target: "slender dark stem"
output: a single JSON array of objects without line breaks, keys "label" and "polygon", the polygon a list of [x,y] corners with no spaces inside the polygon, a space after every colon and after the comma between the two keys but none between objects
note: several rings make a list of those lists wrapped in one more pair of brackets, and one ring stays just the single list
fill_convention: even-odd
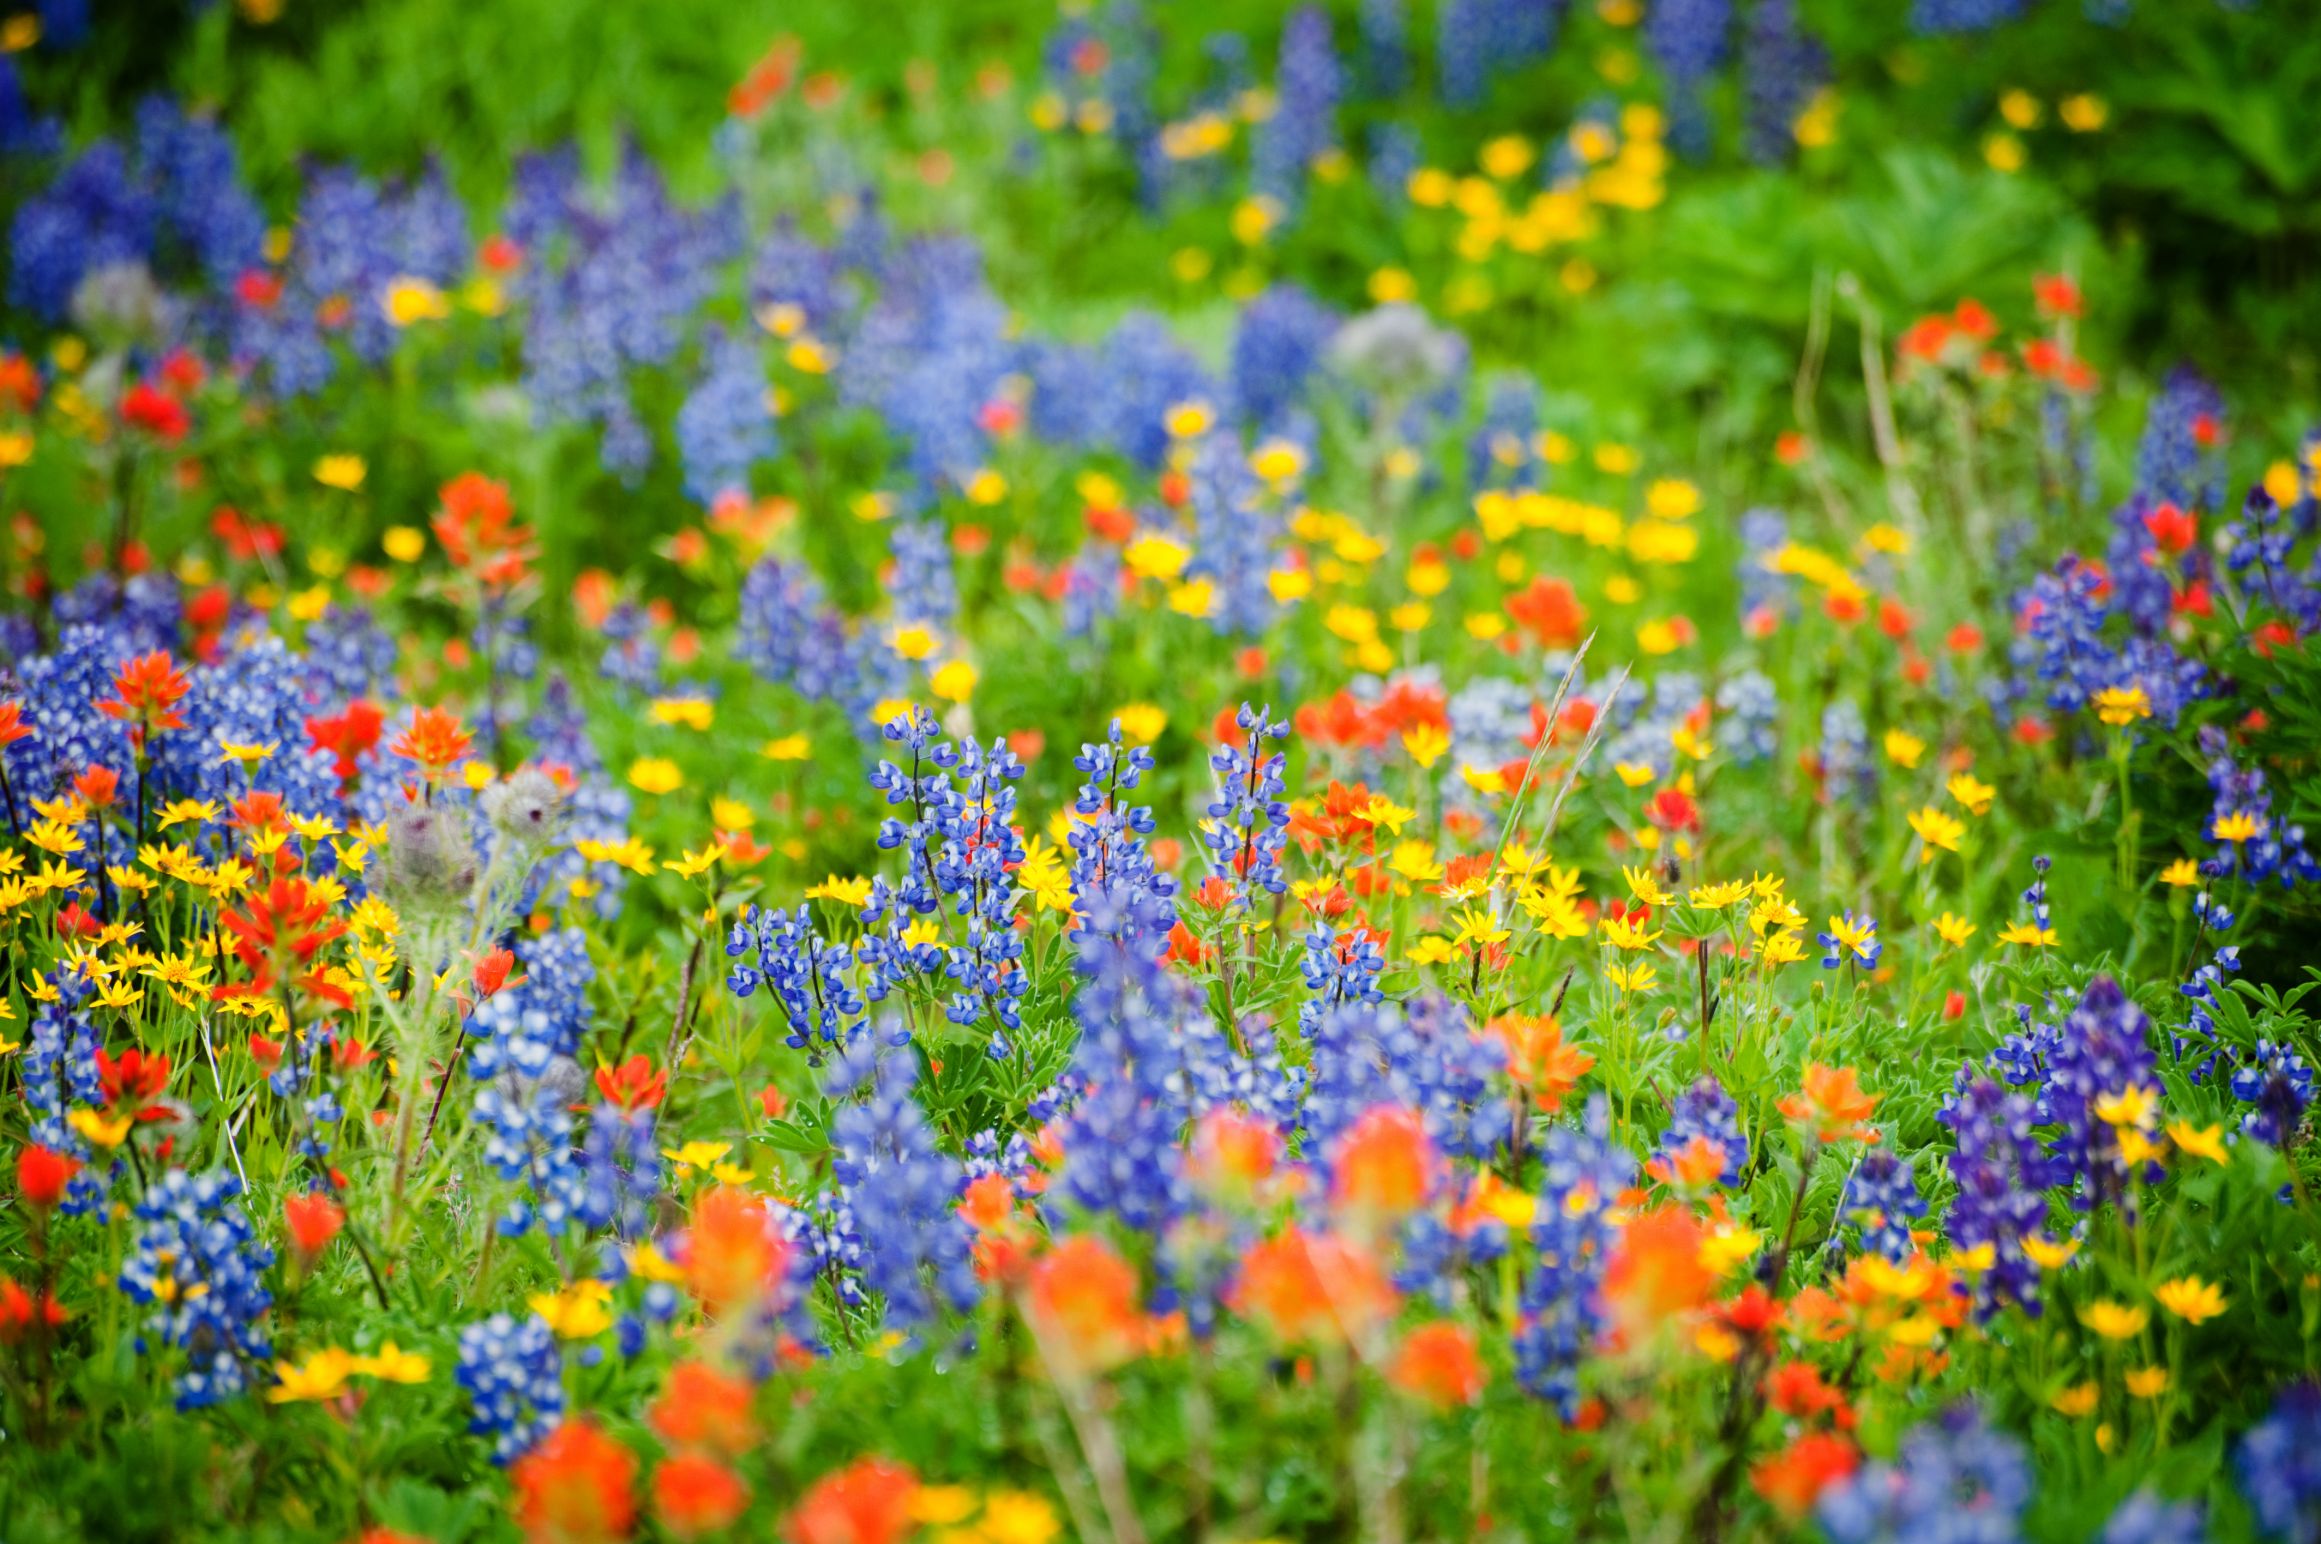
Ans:
[{"label": "slender dark stem", "polygon": [[1699,1009],[1699,1060],[1701,1077],[1708,1077],[1710,1068],[1709,1033],[1713,1012],[1709,989],[1707,940],[1696,940],[1695,950],[1697,965]]},{"label": "slender dark stem", "polygon": [[424,1153],[436,1127],[452,1075],[463,1052],[467,1019],[463,1015],[456,1032],[454,1045],[448,1054],[438,1080],[438,1089],[432,1104],[427,1124],[416,1150]]}]

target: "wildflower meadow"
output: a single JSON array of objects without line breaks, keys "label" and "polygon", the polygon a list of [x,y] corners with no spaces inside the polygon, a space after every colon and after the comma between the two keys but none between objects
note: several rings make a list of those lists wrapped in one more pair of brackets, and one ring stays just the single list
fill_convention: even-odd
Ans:
[{"label": "wildflower meadow", "polygon": [[976,0],[893,8],[478,0],[21,0],[0,46],[0,1540],[925,1544],[1582,1540],[2133,1544],[2321,1540],[2321,854],[2321,32],[2309,0]]}]

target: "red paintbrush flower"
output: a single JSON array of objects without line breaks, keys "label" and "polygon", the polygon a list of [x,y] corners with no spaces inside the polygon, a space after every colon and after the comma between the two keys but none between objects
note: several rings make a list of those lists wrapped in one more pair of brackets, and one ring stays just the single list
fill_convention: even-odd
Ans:
[{"label": "red paintbrush flower", "polygon": [[595,1075],[596,1088],[605,1100],[624,1110],[658,1107],[665,1095],[667,1080],[665,1072],[656,1071],[645,1054],[635,1054],[617,1067],[600,1066]]},{"label": "red paintbrush flower", "polygon": [[119,669],[114,680],[115,696],[95,704],[101,713],[129,724],[132,745],[141,749],[151,734],[184,727],[186,721],[174,710],[190,689],[190,682],[165,650],[156,650],[130,660]]},{"label": "red paintbrush flower", "polygon": [[749,1501],[749,1487],[727,1465],[705,1454],[678,1453],[664,1460],[653,1477],[654,1510],[663,1527],[674,1537],[684,1540],[724,1531],[740,1518]]},{"label": "red paintbrush flower", "polygon": [[295,971],[292,984],[321,1000],[343,1008],[351,1006],[351,994],[333,982],[313,963],[317,952],[347,930],[344,921],[328,920],[329,907],[301,877],[279,876],[241,911],[228,911],[221,920],[234,939],[234,954],[249,976],[245,981],[221,983],[211,990],[216,999],[262,996],[272,990],[279,975]]},{"label": "red paintbrush flower", "polygon": [[99,765],[91,765],[75,778],[72,786],[77,796],[90,808],[99,810],[110,808],[117,800],[119,788],[119,775],[109,768]]},{"label": "red paintbrush flower", "polygon": [[384,714],[378,705],[365,699],[354,699],[337,715],[307,717],[305,724],[313,748],[329,751],[335,756],[335,770],[342,783],[351,783],[358,773],[360,756],[378,744],[383,732]]},{"label": "red paintbrush flower", "polygon": [[16,1344],[36,1320],[51,1330],[63,1325],[71,1315],[57,1302],[52,1291],[44,1292],[38,1302],[20,1284],[0,1277],[0,1343]]},{"label": "red paintbrush flower", "polygon": [[36,1144],[28,1144],[19,1153],[17,1165],[18,1194],[24,1202],[37,1210],[49,1210],[59,1204],[71,1179],[81,1166],[80,1160]]},{"label": "red paintbrush flower", "polygon": [[599,1544],[628,1537],[637,1510],[633,1491],[637,1462],[632,1452],[585,1417],[567,1421],[511,1467],[510,1474],[516,1494],[515,1516],[527,1539],[560,1544]]},{"label": "red paintbrush flower", "polygon": [[911,1468],[880,1458],[867,1458],[825,1476],[810,1487],[787,1519],[783,1534],[793,1544],[896,1544],[916,1529],[911,1503],[920,1486]]},{"label": "red paintbrush flower", "polygon": [[476,964],[471,975],[478,1001],[488,999],[508,984],[509,974],[515,962],[514,953],[503,947],[489,950]]},{"label": "red paintbrush flower", "polygon": [[473,572],[481,583],[492,586],[510,586],[524,578],[532,552],[532,529],[515,521],[507,486],[471,470],[451,480],[440,489],[441,507],[430,523],[452,566]]},{"label": "red paintbrush flower", "polygon": [[165,444],[174,444],[183,439],[191,428],[190,414],[178,398],[150,383],[140,382],[125,393],[120,404],[120,418],[124,425],[146,432]]},{"label": "red paintbrush flower", "polygon": [[167,1118],[168,1107],[160,1103],[166,1091],[171,1069],[170,1058],[131,1047],[116,1058],[100,1046],[95,1056],[104,1105],[118,1113],[126,1113],[141,1121]]},{"label": "red paintbrush flower", "polygon": [[414,710],[411,722],[389,747],[392,753],[418,763],[425,778],[431,782],[439,780],[455,765],[464,760],[472,743],[472,735],[465,730],[456,714],[442,708],[420,708]]},{"label": "red paintbrush flower", "polygon": [[284,1198],[285,1224],[294,1250],[303,1266],[310,1267],[317,1260],[343,1227],[346,1220],[345,1209],[321,1190]]}]

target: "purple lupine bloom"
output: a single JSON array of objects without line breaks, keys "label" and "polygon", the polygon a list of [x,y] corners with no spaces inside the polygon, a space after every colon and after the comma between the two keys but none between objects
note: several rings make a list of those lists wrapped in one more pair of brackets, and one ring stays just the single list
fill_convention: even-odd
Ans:
[{"label": "purple lupine bloom", "polygon": [[1961,1067],[1955,1089],[1938,1118],[1952,1130],[1958,1146],[1949,1166],[1957,1191],[1944,1226],[1954,1249],[1991,1248],[1993,1264],[1974,1281],[1978,1314],[1986,1319],[2010,1302],[2035,1315],[2040,1311],[2038,1267],[2023,1249],[2022,1239],[2045,1229],[2049,1208],[2047,1190],[2069,1175],[2034,1129],[2040,1118],[2031,1099]]},{"label": "purple lupine bloom", "polygon": [[[970,1232],[954,1204],[966,1179],[960,1162],[938,1151],[934,1134],[912,1093],[918,1065],[911,1054],[888,1055],[872,1069],[866,1065],[874,1052],[867,1045],[840,1058],[829,1090],[844,1102],[832,1120],[833,1173],[845,1191],[863,1247],[861,1274],[864,1285],[883,1296],[888,1321],[907,1330],[928,1326],[942,1310],[963,1314],[973,1309],[982,1292],[974,1268]],[[851,1095],[868,1082],[868,1097],[858,1102]]]},{"label": "purple lupine bloom", "polygon": [[748,337],[712,335],[704,340],[702,375],[677,412],[675,432],[683,464],[686,493],[706,508],[724,495],[749,493],[751,469],[759,462],[772,459],[779,447],[773,416],[768,406],[765,368],[759,349]]},{"label": "purple lupine bloom", "polygon": [[[1866,1151],[1849,1174],[1838,1202],[1838,1222],[1856,1229],[1860,1249],[1899,1263],[1907,1260],[1916,1249],[1910,1224],[1926,1214],[1927,1204],[1916,1188],[1912,1161],[1882,1147]],[[1832,1232],[1831,1247],[1839,1246],[1839,1234]]]},{"label": "purple lupine bloom", "polygon": [[2247,1432],[2234,1457],[2241,1491],[2266,1537],[2305,1543],[2321,1536],[2321,1387],[2300,1382],[2282,1390],[2268,1416]]},{"label": "purple lupine bloom", "polygon": [[1643,27],[1643,42],[1668,84],[1669,142],[1683,154],[1695,158],[1707,155],[1711,128],[1702,96],[1710,76],[1723,64],[1729,50],[1733,18],[1732,0],[1655,0],[1648,10]]},{"label": "purple lupine bloom", "polygon": [[1319,366],[1340,322],[1339,314],[1293,283],[1271,287],[1245,305],[1240,314],[1229,365],[1234,416],[1260,435],[1277,427],[1303,394],[1308,380]]},{"label": "purple lupine bloom", "polygon": [[1795,0],[1758,0],[1750,14],[1743,39],[1741,68],[1746,96],[1745,148],[1751,159],[1766,166],[1786,163],[1796,152],[1795,124],[1801,112],[1829,79],[1828,51],[1806,30]]},{"label": "purple lupine bloom", "polygon": [[528,1313],[521,1321],[504,1312],[464,1327],[459,1338],[455,1382],[468,1393],[472,1407],[469,1432],[493,1438],[493,1462],[503,1466],[522,1456],[562,1423],[566,1403],[562,1358],[554,1332],[543,1319]]},{"label": "purple lupine bloom", "polygon": [[1724,1160],[1717,1182],[1727,1187],[1737,1185],[1750,1157],[1750,1143],[1740,1124],[1738,1106],[1715,1077],[1704,1075],[1678,1095],[1672,1104],[1669,1123],[1658,1144],[1657,1156],[1665,1161],[1690,1146],[1696,1139],[1706,1139],[1722,1153]]},{"label": "purple lupine bloom", "polygon": [[1517,1379],[1527,1393],[1554,1404],[1568,1421],[1579,1407],[1578,1365],[1605,1326],[1599,1286],[1603,1267],[1618,1237],[1612,1217],[1616,1199],[1632,1180],[1635,1160],[1610,1134],[1610,1107],[1601,1093],[1592,1095],[1577,1127],[1558,1124],[1549,1130],[1540,1148],[1544,1174],[1530,1240],[1539,1264],[1525,1279],[1520,1304],[1522,1319],[1514,1339]]},{"label": "purple lupine bloom", "polygon": [[2203,439],[2214,440],[2225,410],[2222,395],[2213,384],[2189,367],[2179,366],[2170,372],[2150,403],[2137,455],[2137,486],[2153,497],[2190,509],[2220,509],[2225,491],[2222,460]]},{"label": "purple lupine bloom", "polygon": [[1223,874],[1244,909],[1254,907],[1257,893],[1283,894],[1288,884],[1280,863],[1288,838],[1289,810],[1283,799],[1286,755],[1268,748],[1268,742],[1286,738],[1290,725],[1270,719],[1270,709],[1254,709],[1244,702],[1236,714],[1236,724],[1246,738],[1245,745],[1222,744],[1210,757],[1220,796],[1206,807],[1210,823],[1204,834],[1212,850],[1212,865]]},{"label": "purple lupine bloom", "polygon": [[1276,79],[1274,113],[1258,130],[1252,154],[1252,184],[1258,193],[1276,200],[1286,209],[1295,209],[1314,161],[1339,147],[1337,112],[1344,89],[1344,72],[1333,42],[1329,13],[1318,5],[1306,4],[1291,12],[1283,33]]},{"label": "purple lupine bloom", "polygon": [[274,1260],[273,1250],[258,1242],[256,1232],[239,1202],[242,1186],[234,1174],[220,1172],[197,1177],[172,1167],[148,1188],[135,1207],[136,1235],[118,1276],[119,1289],[135,1302],[153,1308],[146,1324],[155,1341],[184,1351],[187,1362],[174,1381],[178,1409],[209,1407],[240,1396],[266,1375],[272,1345],[264,1319],[273,1302],[264,1277]]},{"label": "purple lupine bloom", "polygon": [[1833,1544],[2016,1544],[2032,1492],[2033,1476],[2028,1454],[2020,1439],[1992,1426],[1973,1403],[1962,1403],[1908,1431],[1894,1460],[1874,1460],[1822,1491],[1815,1514]]}]

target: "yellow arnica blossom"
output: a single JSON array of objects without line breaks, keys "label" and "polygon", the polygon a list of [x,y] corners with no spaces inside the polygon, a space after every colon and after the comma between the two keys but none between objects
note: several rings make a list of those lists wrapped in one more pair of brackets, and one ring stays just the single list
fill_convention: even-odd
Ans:
[{"label": "yellow arnica blossom", "polygon": [[1057,848],[1036,834],[1026,845],[1024,858],[1014,877],[1042,909],[1058,912],[1070,911],[1074,898],[1068,870],[1062,862]]},{"label": "yellow arnica blossom", "polygon": [[1450,737],[1445,729],[1429,724],[1415,727],[1403,733],[1401,743],[1414,762],[1423,769],[1429,769],[1450,749]]},{"label": "yellow arnica blossom", "polygon": [[2049,1398],[2050,1405],[2060,1413],[2073,1418],[2083,1417],[2094,1410],[2100,1398],[2100,1386],[2092,1381],[2059,1390]]},{"label": "yellow arnica blossom", "polygon": [[809,899],[829,899],[851,907],[858,908],[867,905],[872,891],[872,883],[867,877],[845,878],[830,874],[822,883],[806,889],[805,895]]},{"label": "yellow arnica blossom", "polygon": [[1945,910],[1932,924],[1935,931],[1945,944],[1953,948],[1963,947],[1967,941],[1977,930],[1976,924]]},{"label": "yellow arnica blossom", "polygon": [[1389,871],[1414,884],[1429,884],[1439,881],[1445,873],[1445,866],[1437,860],[1433,846],[1426,841],[1413,839],[1396,843],[1388,863]]},{"label": "yellow arnica blossom", "polygon": [[313,1353],[302,1364],[276,1363],[278,1384],[266,1394],[271,1403],[330,1400],[344,1392],[348,1378],[358,1370],[357,1358],[341,1348],[324,1348]]},{"label": "yellow arnica blossom", "polygon": [[2191,1324],[2199,1324],[2223,1314],[2229,1306],[2220,1288],[2195,1276],[2185,1276],[2161,1283],[2154,1291],[2155,1298],[2169,1312]]},{"label": "yellow arnica blossom", "polygon": [[382,309],[392,325],[402,329],[423,321],[443,320],[451,314],[450,302],[438,287],[423,279],[407,275],[398,277],[390,282],[383,298]]},{"label": "yellow arnica blossom", "polygon": [[2222,1139],[2222,1126],[2195,1127],[2186,1120],[2168,1124],[2167,1135],[2180,1151],[2206,1159],[2220,1165],[2230,1165],[2230,1155]]},{"label": "yellow arnica blossom", "polygon": [[2068,129],[2076,133],[2087,133],[2100,130],[2108,120],[2108,106],[2101,98],[2088,93],[2080,93],[2064,99],[2058,104],[2058,114]]},{"label": "yellow arnica blossom", "polygon": [[1166,710],[1151,702],[1139,702],[1122,706],[1114,715],[1126,740],[1138,744],[1150,745],[1157,741],[1169,722]]},{"label": "yellow arnica blossom", "polygon": [[2087,1305],[2080,1313],[2081,1322],[2101,1338],[2116,1341],[2128,1339],[2142,1332],[2149,1320],[2148,1311],[2142,1308],[2099,1299]]},{"label": "yellow arnica blossom", "polygon": [[897,655],[914,662],[935,657],[935,651],[942,647],[942,638],[938,638],[930,627],[919,627],[915,621],[908,627],[896,627],[891,642]]},{"label": "yellow arnica blossom", "polygon": [[2041,928],[2031,923],[2015,922],[2004,928],[1999,936],[1999,942],[2037,948],[2054,947],[2058,941],[2057,935],[2052,928]]},{"label": "yellow arnica blossom", "polygon": [[1797,963],[1806,957],[1801,933],[1797,931],[1777,931],[1765,935],[1758,946],[1757,958],[1769,967],[1780,967]]},{"label": "yellow arnica blossom", "polygon": [[1458,958],[1458,948],[1448,940],[1438,935],[1427,935],[1420,938],[1410,949],[1407,956],[1412,963],[1420,965],[1445,964]]},{"label": "yellow arnica blossom", "polygon": [[575,840],[574,849],[586,860],[592,863],[611,863],[642,875],[649,875],[653,870],[653,850],[631,835],[616,842],[586,838]]},{"label": "yellow arnica blossom", "polygon": [[2024,1253],[2044,1270],[2056,1270],[2067,1264],[2078,1252],[2081,1244],[2076,1240],[2052,1241],[2040,1234],[2025,1234],[2021,1241]]},{"label": "yellow arnica blossom", "polygon": [[1651,868],[1647,867],[1624,867],[1622,873],[1633,897],[1644,905],[1665,908],[1675,903],[1675,897],[1660,888]]},{"label": "yellow arnica blossom", "polygon": [[1276,439],[1260,444],[1250,455],[1250,468],[1260,479],[1277,486],[1288,483],[1302,474],[1306,464],[1305,452],[1293,442]]},{"label": "yellow arnica blossom", "polygon": [[72,1129],[94,1145],[108,1150],[119,1146],[127,1138],[132,1122],[131,1115],[108,1116],[94,1108],[79,1108],[69,1112],[68,1123]]},{"label": "yellow arnica blossom", "polygon": [[2165,867],[2158,876],[2162,884],[2175,888],[2191,887],[2198,884],[2201,878],[2197,863],[2189,858],[2178,858]]},{"label": "yellow arnica blossom", "polygon": [[331,454],[319,458],[312,469],[315,480],[327,487],[350,492],[358,490],[363,484],[367,475],[367,465],[361,456],[350,454]]},{"label": "yellow arnica blossom", "polygon": [[2263,831],[2265,825],[2258,817],[2248,811],[2236,811],[2216,820],[2212,827],[2212,834],[2217,841],[2240,843],[2251,840]]},{"label": "yellow arnica blossom", "polygon": [[974,1534],[992,1544],[1050,1544],[1062,1533],[1062,1525],[1048,1501],[1034,1494],[1011,1490],[990,1492],[984,1499],[983,1514]]},{"label": "yellow arnica blossom", "polygon": [[973,1513],[978,1503],[974,1493],[966,1487],[955,1485],[920,1485],[913,1490],[908,1505],[912,1521],[944,1528],[962,1522]]},{"label": "yellow arnica blossom", "polygon": [[1686,898],[1691,906],[1705,910],[1720,911],[1738,902],[1751,893],[1752,887],[1748,881],[1734,880],[1715,884],[1692,887]]},{"label": "yellow arnica blossom", "polygon": [[714,842],[697,851],[683,853],[677,860],[664,860],[662,867],[687,879],[699,877],[727,855],[729,848],[724,842]]},{"label": "yellow arnica blossom", "polygon": [[1920,863],[1932,863],[1939,852],[1957,853],[1965,831],[1965,823],[1931,804],[1909,814],[1908,823],[1921,840]]},{"label": "yellow arnica blossom", "polygon": [[1615,918],[1608,914],[1599,919],[1599,928],[1606,942],[1617,949],[1633,952],[1646,950],[1662,935],[1657,931],[1647,931],[1644,923],[1634,918]]},{"label": "yellow arnica blossom", "polygon": [[703,731],[710,729],[714,716],[714,706],[708,699],[695,697],[669,697],[656,699],[649,706],[649,716],[654,723],[667,726],[681,726]]},{"label": "yellow arnica blossom", "polygon": [[2100,721],[2109,726],[2122,727],[2151,716],[2153,710],[2149,696],[2140,685],[2108,687],[2097,690],[2092,700]]},{"label": "yellow arnica blossom", "polygon": [[2158,1108],[2158,1091],[2147,1085],[2132,1085],[2116,1092],[2099,1095],[2094,1103],[2095,1112],[2102,1121],[2116,1128],[2149,1128],[2156,1120]]},{"label": "yellow arnica blossom", "polygon": [[1948,780],[1946,788],[1951,797],[1972,814],[1979,817],[1989,811],[1996,792],[1994,786],[1978,781],[1971,772],[1961,771]]},{"label": "yellow arnica blossom", "polygon": [[1486,947],[1506,942],[1513,934],[1488,912],[1480,908],[1470,908],[1459,913],[1456,919],[1459,925],[1453,943],[1462,945],[1472,943]]},{"label": "yellow arnica blossom", "polygon": [[966,660],[954,659],[943,664],[929,675],[929,689],[937,698],[956,703],[965,703],[972,696],[979,677],[976,667]]},{"label": "yellow arnica blossom", "polygon": [[609,1284],[598,1278],[581,1278],[559,1292],[534,1294],[528,1300],[528,1305],[561,1339],[587,1339],[595,1337],[611,1327],[613,1320],[610,1305],[612,1292]]},{"label": "yellow arnica blossom", "polygon": [[653,795],[664,795],[675,792],[684,785],[684,775],[675,762],[667,758],[645,757],[633,762],[628,773],[628,781],[642,792]]},{"label": "yellow arnica blossom", "polygon": [[1131,571],[1139,577],[1164,581],[1172,580],[1182,572],[1191,556],[1191,550],[1186,545],[1167,536],[1149,532],[1134,539],[1123,549],[1123,559]]},{"label": "yellow arnica blossom", "polygon": [[1828,931],[1840,955],[1850,952],[1867,964],[1874,959],[1877,946],[1874,921],[1866,919],[1856,921],[1851,915],[1834,915],[1829,918]]},{"label": "yellow arnica blossom", "polygon": [[1164,420],[1167,431],[1173,438],[1190,439],[1204,434],[1215,424],[1215,410],[1205,401],[1194,400],[1177,404],[1167,409]]},{"label": "yellow arnica blossom", "polygon": [[1640,961],[1628,967],[1613,964],[1606,967],[1606,978],[1619,990],[1627,994],[1641,994],[1651,991],[1658,982],[1655,967],[1649,962]]}]

